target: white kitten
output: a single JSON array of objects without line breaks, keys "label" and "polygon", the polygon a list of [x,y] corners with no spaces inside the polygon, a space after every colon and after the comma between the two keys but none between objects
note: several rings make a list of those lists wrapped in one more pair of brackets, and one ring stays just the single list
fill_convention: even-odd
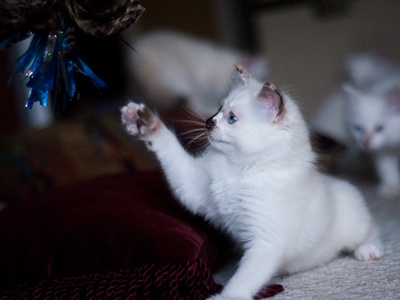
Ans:
[{"label": "white kitten", "polygon": [[370,51],[372,52],[358,53],[354,53],[347,56],[344,60],[344,70],[346,74],[347,80],[351,84],[360,88],[364,88],[387,76],[390,73],[396,70],[392,62],[385,56],[381,54]]},{"label": "white kitten", "polygon": [[233,49],[220,46],[208,41],[172,31],[162,30],[146,34],[134,40],[132,44],[137,53],[130,51],[129,55],[131,62],[130,71],[135,80],[145,92],[147,104],[161,110],[168,109],[178,104],[180,99],[185,99],[188,107],[204,115],[209,115],[217,110],[230,82],[231,71],[229,71],[232,65],[240,62],[254,72],[258,78],[263,80],[266,78],[267,60],[260,55],[256,56],[240,52]]},{"label": "white kitten", "polygon": [[396,73],[393,69],[385,68],[388,72],[377,77],[367,85],[356,86],[347,84],[343,85],[343,89],[335,93],[328,98],[316,114],[312,123],[312,127],[317,133],[325,135],[345,145],[352,150],[369,152],[374,160],[377,173],[380,179],[380,191],[385,195],[397,195],[400,191],[400,175],[398,158],[400,154],[400,71]]},{"label": "white kitten", "polygon": [[237,66],[239,82],[224,101],[220,110],[206,121],[205,127],[211,147],[203,156],[193,157],[185,151],[173,133],[165,127],[161,120],[142,104],[130,103],[122,109],[122,121],[129,133],[138,136],[157,155],[172,190],[183,205],[193,213],[201,215],[215,226],[224,230],[240,245],[244,252],[237,270],[221,292],[209,299],[252,299],[276,271],[296,272],[325,264],[336,257],[341,250],[355,251],[355,257],[360,260],[376,260],[384,253],[370,214],[360,192],[349,183],[321,174],[316,170],[315,157],[310,145],[308,128],[295,102],[287,94],[282,94],[270,83],[263,84],[251,77],[241,66]]}]

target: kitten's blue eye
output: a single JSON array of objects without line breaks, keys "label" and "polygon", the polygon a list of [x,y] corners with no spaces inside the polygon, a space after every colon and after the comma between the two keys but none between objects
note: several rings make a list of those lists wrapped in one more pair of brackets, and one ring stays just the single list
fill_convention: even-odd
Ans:
[{"label": "kitten's blue eye", "polygon": [[384,127],[383,125],[377,125],[375,128],[375,132],[377,132],[378,133],[383,131]]},{"label": "kitten's blue eye", "polygon": [[354,130],[359,133],[362,134],[364,131],[363,127],[359,125],[354,125]]},{"label": "kitten's blue eye", "polygon": [[238,119],[237,118],[233,113],[230,113],[227,120],[228,120],[228,123],[231,124],[235,123]]}]

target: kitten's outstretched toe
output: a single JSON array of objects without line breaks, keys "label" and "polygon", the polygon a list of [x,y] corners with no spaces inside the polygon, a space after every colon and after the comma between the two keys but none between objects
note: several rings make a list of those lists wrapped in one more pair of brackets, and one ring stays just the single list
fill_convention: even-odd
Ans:
[{"label": "kitten's outstretched toe", "polygon": [[383,250],[381,246],[373,244],[365,244],[363,245],[362,245],[356,250],[354,254],[357,259],[361,261],[370,261],[377,260],[381,257],[383,256]]}]

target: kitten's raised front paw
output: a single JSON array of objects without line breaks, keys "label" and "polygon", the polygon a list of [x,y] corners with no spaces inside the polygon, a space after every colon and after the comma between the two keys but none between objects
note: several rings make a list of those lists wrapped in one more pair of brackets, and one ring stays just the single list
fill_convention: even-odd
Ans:
[{"label": "kitten's raised front paw", "polygon": [[381,257],[383,256],[383,251],[382,247],[374,244],[365,244],[363,245],[362,245],[356,250],[354,254],[357,259],[361,261],[368,261],[377,260]]},{"label": "kitten's raised front paw", "polygon": [[136,135],[145,138],[152,134],[156,132],[161,122],[158,117],[151,112],[144,104],[137,104],[131,101],[128,105],[124,106],[121,110],[122,123],[126,126],[126,129],[129,134]]}]

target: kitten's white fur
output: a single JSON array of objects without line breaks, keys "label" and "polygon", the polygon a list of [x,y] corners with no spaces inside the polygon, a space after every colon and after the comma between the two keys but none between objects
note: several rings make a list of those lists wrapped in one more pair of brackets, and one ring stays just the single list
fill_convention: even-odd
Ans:
[{"label": "kitten's white fur", "polygon": [[396,69],[391,61],[384,55],[376,52],[371,51],[369,52],[357,53],[353,53],[346,56],[343,63],[346,80],[351,84],[360,88],[364,88],[376,82],[385,77],[390,73],[396,72]]},{"label": "kitten's white fur", "polygon": [[[337,91],[326,99],[313,118],[312,127],[316,132],[327,136],[348,147],[350,152],[355,153],[361,150],[370,153],[374,160],[377,172],[381,182],[380,187],[381,192],[386,195],[397,195],[400,191],[400,175],[398,158],[400,151],[400,70],[385,62],[373,56],[361,55],[358,59],[354,58],[349,70],[350,76],[354,76],[351,84],[344,84],[342,89]],[[380,66],[381,62],[385,66]]]},{"label": "kitten's white fur", "polygon": [[177,105],[179,98],[185,99],[188,107],[204,115],[209,115],[218,109],[220,100],[224,97],[230,81],[231,74],[230,69],[236,62],[240,61],[260,79],[265,80],[267,73],[267,60],[262,56],[243,53],[231,48],[221,46],[204,39],[195,38],[189,35],[169,30],[157,30],[143,35],[133,40],[132,44],[137,53],[130,51],[129,56],[131,63],[130,71],[135,80],[145,92],[147,104],[161,110],[166,110]]},{"label": "kitten's white fur", "polygon": [[250,300],[277,271],[297,272],[322,265],[335,258],[341,250],[353,251],[358,260],[375,260],[383,255],[383,250],[370,214],[360,192],[349,183],[318,173],[315,164],[315,155],[311,148],[308,128],[295,102],[286,94],[281,95],[273,85],[263,84],[247,75],[246,71],[241,69],[239,80],[243,82],[235,87],[224,101],[221,110],[206,122],[211,148],[203,156],[193,157],[185,151],[173,133],[165,127],[161,120],[142,104],[130,103],[122,109],[122,121],[128,132],[145,141],[149,149],[157,155],[172,190],[183,205],[193,213],[201,215],[215,226],[224,230],[242,247],[244,253],[237,270],[221,292],[209,299],[242,299]]}]

